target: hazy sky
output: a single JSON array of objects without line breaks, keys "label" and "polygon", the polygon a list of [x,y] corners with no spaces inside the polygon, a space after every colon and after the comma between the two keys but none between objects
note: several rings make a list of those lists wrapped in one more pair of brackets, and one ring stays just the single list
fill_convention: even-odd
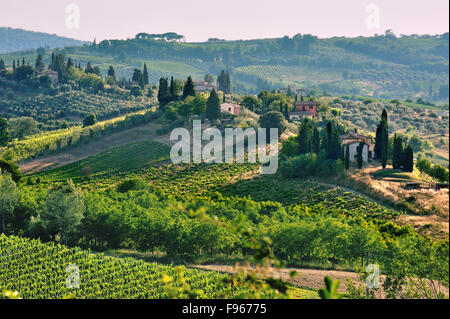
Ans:
[{"label": "hazy sky", "polygon": [[120,0],[0,0],[0,26],[11,27],[56,34],[73,38],[92,41],[94,37],[99,41],[106,39],[115,39],[131,37],[140,32],[154,33],[175,32],[185,35],[188,41],[204,41],[211,37],[227,39],[247,39],[311,33],[320,37],[370,35],[383,33],[387,29],[392,29],[397,34],[435,34],[449,32],[449,0],[281,0],[224,0],[220,1],[208,0]]}]

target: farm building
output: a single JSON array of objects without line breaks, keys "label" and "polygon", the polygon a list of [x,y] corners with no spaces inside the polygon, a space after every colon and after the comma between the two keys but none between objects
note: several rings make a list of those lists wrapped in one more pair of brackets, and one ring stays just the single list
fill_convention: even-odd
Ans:
[{"label": "farm building", "polygon": [[38,75],[38,77],[44,76],[48,76],[50,78],[53,83],[55,83],[59,81],[59,77],[58,72],[50,69],[43,72],[40,72]]},{"label": "farm building", "polygon": [[346,134],[341,136],[341,144],[344,144],[342,145],[352,142],[365,142],[366,144],[370,144],[371,142],[371,141],[370,137],[364,136],[359,134],[355,131],[356,132],[350,132]]},{"label": "farm building", "polygon": [[199,92],[210,92],[214,89],[217,90],[217,86],[215,84],[211,84],[207,82],[203,81],[194,81],[195,89]]},{"label": "farm building", "polygon": [[[349,147],[349,157],[350,161],[355,161],[356,159],[357,153],[357,149],[359,146],[360,142],[349,142],[351,143],[344,144],[344,154],[345,156],[346,149],[346,145],[350,146]],[[369,146],[368,144],[364,144],[362,153],[363,161],[367,163],[370,157],[369,156]]]},{"label": "farm building", "polygon": [[222,103],[221,106],[221,112],[224,113],[230,113],[235,115],[239,115],[241,111],[242,107],[240,105],[231,103]]},{"label": "farm building", "polygon": [[357,150],[359,145],[361,141],[365,143],[363,150],[363,161],[366,162],[373,157],[374,151],[374,145],[371,141],[371,137],[364,136],[359,134],[355,131],[356,132],[350,132],[346,134],[341,136],[341,144],[344,148],[344,153],[345,155],[346,145],[349,145],[349,151],[350,151],[349,155],[350,161],[356,160]]},{"label": "farm building", "polygon": [[303,102],[302,100],[301,102],[296,102],[295,107],[295,111],[289,113],[289,120],[293,121],[294,120],[301,120],[305,118],[309,118],[311,119],[317,117],[316,106],[315,102],[309,101]]}]

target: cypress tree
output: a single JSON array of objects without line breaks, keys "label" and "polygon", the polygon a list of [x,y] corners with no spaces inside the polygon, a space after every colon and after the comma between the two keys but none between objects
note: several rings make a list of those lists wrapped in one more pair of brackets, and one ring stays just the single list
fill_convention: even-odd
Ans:
[{"label": "cypress tree", "polygon": [[176,89],[174,79],[172,75],[171,80],[171,81],[169,89],[170,94],[171,98],[172,101],[176,101],[178,98],[176,93]]},{"label": "cypress tree", "polygon": [[408,144],[408,146],[405,151],[405,161],[404,170],[407,172],[413,172],[414,168],[414,157],[412,148]]},{"label": "cypress tree", "polygon": [[339,159],[341,151],[341,149],[339,137],[337,133],[333,128],[331,122],[328,122],[326,129],[326,141],[325,146],[328,158],[331,159],[335,160]]},{"label": "cypress tree", "polygon": [[41,72],[45,69],[44,68],[43,58],[41,54],[39,54],[36,60],[35,66],[36,72]]},{"label": "cypress tree", "polygon": [[226,79],[225,77],[226,85],[226,93],[229,94],[231,93],[231,83],[230,76],[228,70],[226,72]]},{"label": "cypress tree", "polygon": [[69,56],[66,67],[68,69],[74,65],[73,62]]},{"label": "cypress tree", "polygon": [[[194,84],[191,76],[188,77],[183,89],[183,98],[184,100],[187,96],[191,96],[195,97],[196,95],[195,86]],[[214,89],[214,92],[217,96],[217,94]],[[219,103],[219,110],[220,108],[220,101]]]},{"label": "cypress tree", "polygon": [[14,59],[13,61],[13,70],[17,69],[16,68],[16,64]]},{"label": "cypress tree", "polygon": [[345,168],[348,170],[350,166],[350,159],[349,154],[350,156],[349,144],[346,144],[345,150],[345,154],[344,159]]},{"label": "cypress tree", "polygon": [[108,72],[108,76],[112,77],[115,82],[116,80],[115,71],[113,67],[114,66],[109,66]]},{"label": "cypress tree", "polygon": [[393,146],[392,161],[393,169],[397,169],[398,167],[398,159],[399,161],[398,152],[398,138],[396,134],[394,135]]},{"label": "cypress tree", "polygon": [[160,80],[158,94],[158,100],[160,104],[161,107],[163,107],[169,103],[170,101],[170,94],[168,86],[168,80],[164,78],[161,78]]},{"label": "cypress tree", "polygon": [[4,62],[1,58],[0,60],[0,71],[5,70],[6,67]]},{"label": "cypress tree", "polygon": [[145,62],[144,64],[143,73],[143,77],[144,85],[148,85],[149,83],[149,77],[148,70]]},{"label": "cypress tree", "polygon": [[284,102],[280,101],[280,113],[283,113],[283,103]]},{"label": "cypress tree", "polygon": [[52,53],[50,66],[49,68],[53,70],[54,70],[55,64],[55,56],[53,51]]},{"label": "cypress tree", "polygon": [[389,139],[388,132],[388,124],[387,113],[385,109],[383,110],[380,123],[377,128],[376,135],[375,149],[375,154],[376,158],[380,159],[382,164],[383,170],[386,166],[388,157],[388,143]]},{"label": "cypress tree", "polygon": [[285,104],[284,109],[284,115],[287,120],[289,120],[289,117],[288,106],[289,105]]},{"label": "cypress tree", "polygon": [[314,127],[312,142],[312,152],[316,154],[318,154],[320,151],[320,136],[319,131],[317,127]]},{"label": "cypress tree", "polygon": [[299,146],[299,154],[311,153],[312,149],[312,145],[313,129],[311,123],[309,119],[305,118],[299,127],[299,132],[297,137],[297,141]]},{"label": "cypress tree", "polygon": [[363,152],[365,143],[364,142],[360,142],[358,147],[357,148],[357,157],[356,155],[357,160],[357,164],[359,169],[361,169],[363,165]]},{"label": "cypress tree", "polygon": [[145,88],[144,78],[142,73],[141,72],[139,78],[138,83],[142,90]]},{"label": "cypress tree", "polygon": [[212,122],[215,120],[220,118],[220,100],[214,88],[211,92],[209,97],[207,101],[206,113],[206,117]]}]

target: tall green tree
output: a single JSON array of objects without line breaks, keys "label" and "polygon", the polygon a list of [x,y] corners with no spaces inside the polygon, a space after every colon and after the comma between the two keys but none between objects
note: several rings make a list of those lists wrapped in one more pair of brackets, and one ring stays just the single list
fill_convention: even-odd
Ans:
[{"label": "tall green tree", "polygon": [[60,235],[63,243],[67,243],[70,239],[70,236],[76,231],[84,216],[84,202],[82,193],[75,187],[71,180],[68,180],[62,185],[50,190],[47,195],[44,206],[44,208],[40,215],[43,225],[47,232],[54,240],[56,235]]},{"label": "tall green tree", "polygon": [[414,158],[413,149],[408,144],[408,146],[405,150],[405,156],[404,170],[407,172],[413,172],[414,168]]},{"label": "tall green tree", "polygon": [[215,120],[220,118],[220,100],[214,88],[211,92],[209,97],[207,101],[206,112],[206,117],[212,122]]},{"label": "tall green tree", "polygon": [[109,66],[108,72],[108,76],[109,76],[115,81],[116,81],[116,77],[114,68],[113,66]]},{"label": "tall green tree", "polygon": [[162,107],[166,106],[171,100],[171,97],[168,85],[168,80],[165,78],[161,78],[159,83],[158,98],[161,108]]},{"label": "tall green tree", "polygon": [[[195,97],[196,96],[196,92],[194,83],[191,76],[190,75],[187,79],[183,88],[183,94],[182,96],[184,100],[187,96],[191,96]],[[219,108],[220,110],[220,106],[219,104]]]},{"label": "tall green tree", "polygon": [[317,127],[314,127],[312,141],[312,152],[316,154],[317,154],[320,152],[320,148],[321,142],[320,135],[319,131]]},{"label": "tall green tree", "polygon": [[17,203],[19,199],[19,194],[15,183],[10,176],[6,174],[2,175],[0,173],[0,208],[2,227],[2,232],[6,234],[6,221],[9,216],[11,216]]},{"label": "tall green tree", "polygon": [[313,127],[311,121],[307,118],[305,118],[302,122],[299,127],[299,132],[297,137],[297,141],[299,146],[299,154],[304,154],[313,152],[312,151],[312,150]]},{"label": "tall green tree", "polygon": [[270,139],[270,128],[277,128],[278,130],[278,136],[280,136],[286,129],[286,121],[282,113],[281,113],[277,111],[271,111],[264,114],[260,117],[259,122],[261,128],[266,128],[266,141],[268,142]]},{"label": "tall green tree", "polygon": [[331,123],[332,122],[328,122],[326,128],[326,134],[325,149],[327,154],[327,158],[329,159],[336,160],[340,158],[341,151],[340,138],[338,132],[333,127]]},{"label": "tall green tree", "polygon": [[227,71],[222,70],[220,74],[217,79],[218,89],[226,94],[230,94],[231,92],[231,82],[229,72]]},{"label": "tall green tree", "polygon": [[346,169],[348,170],[350,167],[350,153],[349,144],[346,144],[345,148],[344,163]]},{"label": "tall green tree", "polygon": [[178,100],[176,84],[172,75],[171,80],[169,90],[172,102]]},{"label": "tall green tree", "polygon": [[10,138],[10,133],[8,129],[8,121],[0,115],[0,146],[4,146],[9,142]]},{"label": "tall green tree", "polygon": [[149,77],[148,70],[146,64],[147,63],[144,63],[143,74],[143,79],[144,85],[148,85],[149,83]]},{"label": "tall green tree", "polygon": [[365,144],[365,142],[360,142],[357,148],[357,154],[356,156],[358,168],[361,169],[363,165],[363,152]]},{"label": "tall green tree", "polygon": [[375,147],[374,149],[376,158],[380,159],[384,169],[386,167],[388,156],[388,144],[389,140],[388,127],[388,118],[387,113],[385,109],[383,109],[381,120],[377,128],[376,132],[376,136]]},{"label": "tall green tree", "polygon": [[67,61],[66,68],[67,69],[68,69],[74,66],[74,64],[71,58],[69,57]]},{"label": "tall green tree", "polygon": [[0,71],[2,71],[6,69],[5,63],[3,59],[0,59]]},{"label": "tall green tree", "polygon": [[288,104],[285,104],[284,107],[284,115],[287,121],[288,119],[289,121],[289,115]]},{"label": "tall green tree", "polygon": [[42,72],[44,69],[45,68],[45,64],[43,62],[43,58],[41,54],[39,54],[36,59],[35,66],[36,73],[37,72]]},{"label": "tall green tree", "polygon": [[204,81],[208,83],[209,84],[213,84],[214,80],[213,76],[210,74],[206,74],[204,77]]}]

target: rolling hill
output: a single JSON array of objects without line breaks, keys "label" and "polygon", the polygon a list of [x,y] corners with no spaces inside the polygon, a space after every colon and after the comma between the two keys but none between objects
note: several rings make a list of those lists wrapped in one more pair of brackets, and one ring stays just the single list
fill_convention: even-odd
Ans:
[{"label": "rolling hill", "polygon": [[[340,37],[322,39],[309,35],[269,39],[191,43],[171,41],[160,39],[140,37],[124,40],[105,40],[95,45],[73,46],[58,50],[77,63],[85,65],[89,62],[99,67],[105,76],[110,65],[114,66],[118,78],[130,78],[134,68],[141,68],[145,62],[149,68],[150,82],[156,84],[160,77],[170,77],[185,78],[190,75],[195,79],[202,79],[207,72],[215,76],[223,69],[229,70],[232,78],[233,92],[238,93],[257,93],[263,89],[286,88],[290,85],[300,90],[314,90],[338,95],[347,94],[391,98],[423,97],[435,101],[448,101],[448,33],[440,35],[414,35],[397,37],[389,34],[379,36],[350,38]],[[0,55],[7,65],[12,65],[12,60],[24,57],[28,61],[34,61],[37,55],[33,50]],[[52,51],[48,50],[44,57],[44,62],[49,63]]]},{"label": "rolling hill", "polygon": [[46,47],[50,49],[71,46],[80,46],[85,42],[73,39],[58,36],[54,34],[50,34],[19,29],[8,28],[0,27],[0,53],[5,53]]}]

